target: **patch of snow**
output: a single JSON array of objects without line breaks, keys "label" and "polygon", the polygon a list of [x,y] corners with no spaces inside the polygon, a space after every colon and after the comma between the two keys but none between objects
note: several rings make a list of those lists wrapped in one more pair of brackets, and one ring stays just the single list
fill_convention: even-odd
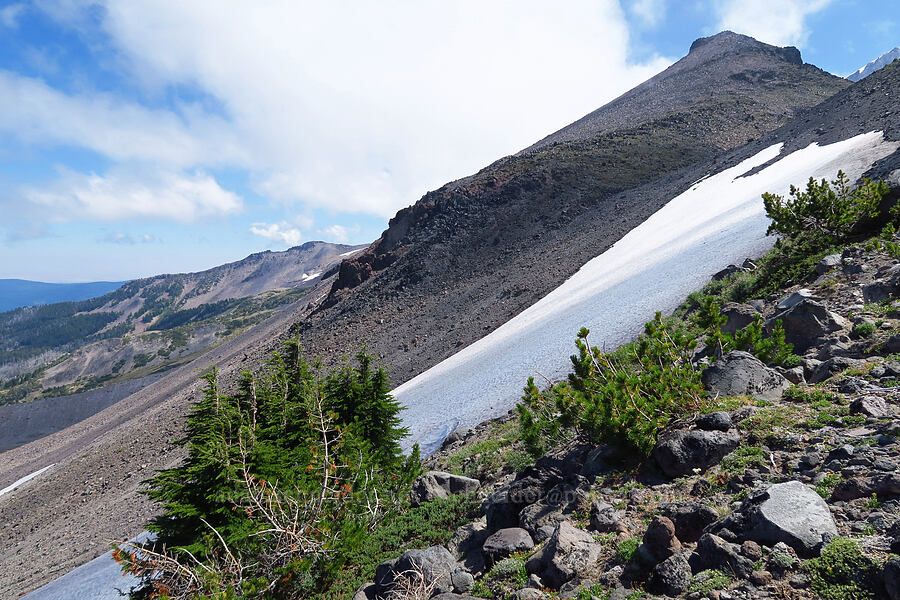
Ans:
[{"label": "patch of snow", "polygon": [[344,253],[340,254],[339,256],[343,257],[350,256],[354,254],[358,253],[364,250],[366,248],[361,248],[359,249],[354,250]]},{"label": "patch of snow", "polygon": [[0,496],[1,496],[13,490],[34,478],[41,474],[53,466],[53,463],[28,475],[19,479],[10,485],[0,490]]},{"label": "patch of snow", "polygon": [[896,60],[900,59],[900,47],[895,47],[894,49],[884,54],[846,77],[850,81],[856,82],[881,69]]},{"label": "patch of snow", "polygon": [[451,422],[467,427],[509,411],[520,397],[528,376],[561,378],[569,371],[576,333],[583,325],[591,330],[590,344],[611,349],[636,336],[657,311],[671,311],[691,292],[703,286],[713,274],[730,264],[764,253],[775,241],[765,235],[768,224],[760,194],[767,191],[786,195],[790,185],[802,185],[809,177],[832,178],[842,168],[853,181],[876,161],[894,152],[900,144],[885,141],[881,132],[872,132],[826,146],[812,145],[785,156],[754,175],[745,176],[749,171],[778,157],[782,144],[771,146],[738,165],[705,178],[672,200],[598,257],[591,260],[561,286],[488,335],[395,389],[394,396],[406,408],[401,415],[411,434],[407,443],[420,442],[424,453],[434,450]]},{"label": "patch of snow", "polygon": [[[22,600],[67,600],[80,599],[103,600],[120,600],[141,582],[136,576],[122,574],[120,565],[112,559],[112,552],[108,552],[71,571],[40,588],[24,596]],[[141,543],[149,540],[153,534],[144,532],[131,541]]]},{"label": "patch of snow", "polygon": [[322,271],[321,271],[309,274],[304,274],[302,278],[302,282],[306,282],[317,278],[322,275]]}]

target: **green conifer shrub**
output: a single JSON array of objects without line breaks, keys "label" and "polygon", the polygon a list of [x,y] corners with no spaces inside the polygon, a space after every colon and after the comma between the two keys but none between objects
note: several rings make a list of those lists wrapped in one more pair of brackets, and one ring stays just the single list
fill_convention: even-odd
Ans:
[{"label": "green conifer shrub", "polygon": [[143,595],[169,597],[294,598],[316,591],[338,572],[348,556],[365,541],[367,532],[403,504],[412,480],[421,472],[417,448],[409,458],[402,455],[399,443],[407,432],[400,424],[398,403],[390,396],[386,373],[363,353],[337,371],[323,374],[316,364],[307,364],[295,339],[273,356],[262,374],[244,373],[234,396],[220,393],[216,369],[205,372],[203,395],[189,415],[186,436],[178,442],[188,453],[182,465],[162,471],[147,482],[145,493],[160,504],[162,511],[147,527],[158,536],[155,542],[139,547],[120,545],[115,555],[125,570],[144,578]]}]

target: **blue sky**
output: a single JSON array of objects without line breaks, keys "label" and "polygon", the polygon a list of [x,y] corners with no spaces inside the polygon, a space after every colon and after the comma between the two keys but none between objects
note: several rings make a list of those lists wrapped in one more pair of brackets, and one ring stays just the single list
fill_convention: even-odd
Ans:
[{"label": "blue sky", "polygon": [[266,249],[280,250],[313,239],[365,244],[379,237],[391,215],[426,192],[520,149],[601,105],[682,57],[694,39],[729,28],[777,45],[798,45],[807,61],[842,77],[900,43],[900,10],[896,2],[849,0],[571,0],[562,4],[530,0],[479,1],[421,0],[346,3],[128,0],[34,0],[30,2],[0,1],[0,276],[49,281],[121,280],[167,272],[201,270]]}]

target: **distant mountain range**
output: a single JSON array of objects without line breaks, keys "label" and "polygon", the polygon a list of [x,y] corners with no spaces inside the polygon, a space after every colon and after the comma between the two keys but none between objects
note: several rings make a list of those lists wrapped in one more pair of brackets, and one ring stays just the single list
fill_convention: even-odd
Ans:
[{"label": "distant mountain range", "polygon": [[360,248],[323,242],[309,242],[282,252],[264,252],[202,272],[156,276],[113,285],[114,290],[102,295],[90,294],[88,299],[23,307],[0,313],[0,405],[30,400],[42,396],[62,396],[165,370],[193,358],[297,300],[321,279],[324,273]]},{"label": "distant mountain range", "polygon": [[847,77],[848,80],[855,82],[860,80],[900,58],[900,47],[895,47],[894,49],[886,53],[862,67]]},{"label": "distant mountain range", "polygon": [[17,279],[0,279],[0,312],[8,311],[16,308],[44,304],[84,300],[99,296],[114,291],[122,286],[124,282],[55,283],[48,283]]}]

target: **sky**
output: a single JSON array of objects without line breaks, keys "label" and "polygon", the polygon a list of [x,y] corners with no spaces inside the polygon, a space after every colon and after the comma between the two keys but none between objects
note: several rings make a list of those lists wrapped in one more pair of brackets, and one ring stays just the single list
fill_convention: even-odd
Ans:
[{"label": "sky", "polygon": [[312,239],[357,244],[377,240],[391,216],[426,193],[515,152],[606,103],[684,56],[694,39],[728,29],[774,44],[798,46],[805,60],[842,77],[900,44],[900,4],[886,0],[465,0],[300,1],[174,0],[0,0],[0,277],[54,282],[117,281],[158,274],[202,270],[264,250],[282,250]]}]

